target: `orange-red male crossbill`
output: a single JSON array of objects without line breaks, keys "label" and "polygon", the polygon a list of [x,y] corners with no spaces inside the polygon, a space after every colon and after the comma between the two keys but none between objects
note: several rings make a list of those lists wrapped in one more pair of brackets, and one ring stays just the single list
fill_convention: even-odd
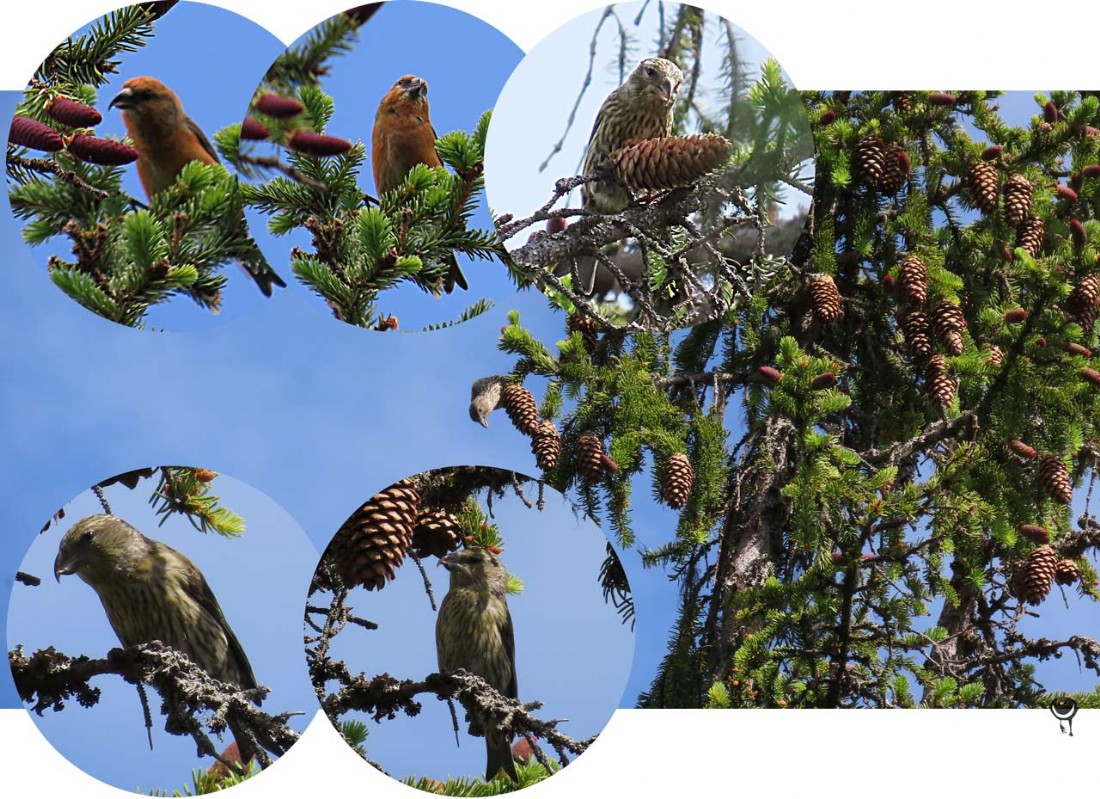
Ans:
[{"label": "orange-red male crossbill", "polygon": [[[431,123],[427,98],[427,82],[413,75],[405,75],[398,80],[382,99],[377,111],[372,138],[372,165],[376,190],[380,195],[399,187],[411,168],[419,163],[430,167],[443,166],[435,147],[436,133]],[[452,254],[450,261],[450,270],[445,280],[445,289],[449,294],[456,284],[468,290],[468,284]]]},{"label": "orange-red male crossbill", "polygon": [[[194,121],[188,117],[178,96],[164,84],[152,77],[142,76],[126,80],[122,89],[109,103],[109,108],[119,107],[129,138],[140,154],[136,164],[140,181],[148,199],[171,186],[184,166],[193,161],[208,164],[218,163],[219,159],[210,141]],[[272,295],[272,285],[285,286],[283,280],[265,264],[266,270],[250,263],[246,270],[266,296]]]}]

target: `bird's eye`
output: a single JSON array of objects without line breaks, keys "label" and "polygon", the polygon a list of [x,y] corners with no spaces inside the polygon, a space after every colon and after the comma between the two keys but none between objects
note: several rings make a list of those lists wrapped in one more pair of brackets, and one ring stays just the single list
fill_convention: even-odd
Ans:
[{"label": "bird's eye", "polygon": [[651,77],[653,77],[657,75],[656,70],[652,67],[648,67],[646,71],[647,75]]},{"label": "bird's eye", "polygon": [[80,541],[84,543],[90,542],[92,539],[94,534],[92,530],[89,529],[82,532],[80,536]]}]

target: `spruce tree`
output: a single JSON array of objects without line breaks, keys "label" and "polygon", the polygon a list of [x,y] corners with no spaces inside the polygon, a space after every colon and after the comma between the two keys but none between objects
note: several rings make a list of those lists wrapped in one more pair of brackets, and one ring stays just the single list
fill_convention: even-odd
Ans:
[{"label": "spruce tree", "polygon": [[[1089,363],[1096,341],[1100,102],[1093,92],[1059,92],[1037,97],[1036,117],[1015,126],[1000,116],[995,92],[805,92],[817,150],[813,203],[806,228],[777,269],[755,269],[750,291],[715,318],[681,333],[616,328],[587,310],[595,329],[563,319],[565,338],[554,345],[533,337],[513,312],[499,346],[516,357],[511,383],[545,384],[537,416],[562,431],[557,461],[540,471],[553,487],[573,491],[623,547],[635,547],[645,567],[666,569],[679,587],[679,613],[663,661],[639,703],[642,707],[1008,707],[1046,704],[1056,687],[1037,678],[1037,663],[1070,652],[1084,669],[1100,675],[1100,644],[1083,629],[1069,637],[1043,634],[1043,601],[1082,607],[1100,598],[1094,559],[1100,532],[1087,501],[1067,502],[1074,488],[1092,487],[1100,446],[1095,425],[1100,375]],[[652,526],[652,506],[634,507],[647,485],[656,500],[681,510],[663,545],[639,545],[640,514]]]}]

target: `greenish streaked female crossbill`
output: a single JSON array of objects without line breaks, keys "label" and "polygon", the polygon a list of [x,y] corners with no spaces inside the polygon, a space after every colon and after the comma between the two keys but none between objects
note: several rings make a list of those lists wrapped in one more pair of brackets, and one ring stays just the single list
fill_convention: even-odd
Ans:
[{"label": "greenish streaked female crossbill", "polygon": [[[109,102],[109,108],[119,108],[129,138],[140,155],[136,163],[139,178],[148,199],[173,185],[182,168],[192,161],[207,164],[220,163],[215,149],[201,129],[185,112],[180,98],[163,83],[149,75],[127,79],[120,92]],[[265,270],[254,266],[245,269],[266,297],[271,296],[274,285],[285,287],[285,282],[269,267]]]},{"label": "greenish streaked female crossbill", "polygon": [[[213,678],[249,690],[258,686],[245,652],[226,619],[205,577],[190,559],[167,545],[148,538],[122,519],[105,513],[82,518],[62,537],[54,565],[55,578],[74,573],[94,589],[121,644],[130,646],[158,641],[188,656]],[[246,741],[234,731],[246,763],[252,756]]]},{"label": "greenish streaked female crossbill", "polygon": [[[431,122],[427,96],[428,86],[424,80],[414,75],[405,75],[397,80],[379,103],[372,134],[372,166],[376,191],[381,195],[391,191],[401,185],[409,171],[419,163],[433,168],[443,166],[435,147],[436,133]],[[444,281],[445,292],[450,293],[456,285],[468,290],[468,285],[452,253],[449,263],[449,271]]]},{"label": "greenish streaked female crossbill", "polygon": [[[484,679],[505,697],[518,699],[513,625],[506,599],[507,573],[499,558],[487,549],[472,546],[441,558],[440,562],[450,573],[450,587],[439,608],[436,626],[436,640],[439,670],[444,673],[463,669]],[[491,724],[475,720],[473,726],[485,734],[487,755],[486,780],[492,780],[501,769],[514,781],[518,781],[509,739]]]}]

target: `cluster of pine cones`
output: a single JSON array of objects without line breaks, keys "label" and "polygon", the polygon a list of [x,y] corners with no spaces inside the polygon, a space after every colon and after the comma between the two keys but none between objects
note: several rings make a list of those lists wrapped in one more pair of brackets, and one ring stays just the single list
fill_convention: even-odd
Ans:
[{"label": "cluster of pine cones", "polygon": [[505,410],[509,418],[518,430],[532,439],[532,451],[539,469],[546,471],[554,469],[558,462],[562,447],[561,436],[556,424],[550,419],[541,418],[536,401],[530,391],[521,384],[513,382],[504,382],[500,394],[500,404]]},{"label": "cluster of pine cones", "polygon": [[1081,571],[1076,562],[1070,559],[1060,559],[1053,548],[1046,544],[1036,547],[1025,561],[1015,564],[1010,581],[1010,587],[1014,595],[1028,604],[1038,605],[1047,597],[1056,581],[1059,585],[1070,586],[1081,579]]},{"label": "cluster of pine cones", "polygon": [[379,590],[395,577],[396,569],[401,566],[409,549],[418,558],[430,556],[441,557],[457,549],[462,539],[459,521],[446,510],[422,507],[420,495],[413,480],[406,478],[377,493],[358,508],[340,528],[329,544],[324,559],[332,562],[345,587],[362,586],[369,590]]},{"label": "cluster of pine cones", "polygon": [[[531,437],[533,452],[540,470],[547,471],[556,467],[562,448],[561,437],[555,422],[541,417],[534,397],[526,387],[514,382],[505,382],[501,390],[500,403],[515,427],[522,433]],[[673,453],[665,462],[661,471],[660,485],[662,499],[673,509],[683,508],[689,498],[694,482],[693,467],[684,453]],[[615,471],[619,468],[606,453],[601,438],[591,431],[585,431],[577,438],[575,452],[579,475],[588,484],[600,483],[607,471]]]},{"label": "cluster of pine cones", "polygon": [[940,341],[948,354],[955,356],[962,354],[965,348],[963,332],[968,325],[960,307],[946,298],[938,302],[929,316],[924,310],[928,297],[928,271],[922,259],[911,253],[902,260],[898,270],[897,284],[904,308],[897,311],[897,320],[908,349],[917,362],[925,362],[925,385],[929,393],[943,406],[951,405],[958,386],[948,373],[948,366],[945,354],[933,353],[933,334]]},{"label": "cluster of pine cones", "polygon": [[897,144],[884,142],[877,134],[871,134],[862,138],[857,144],[855,154],[855,163],[856,171],[862,183],[875,190],[890,196],[899,193],[908,181],[911,170],[911,162],[905,149]]}]

